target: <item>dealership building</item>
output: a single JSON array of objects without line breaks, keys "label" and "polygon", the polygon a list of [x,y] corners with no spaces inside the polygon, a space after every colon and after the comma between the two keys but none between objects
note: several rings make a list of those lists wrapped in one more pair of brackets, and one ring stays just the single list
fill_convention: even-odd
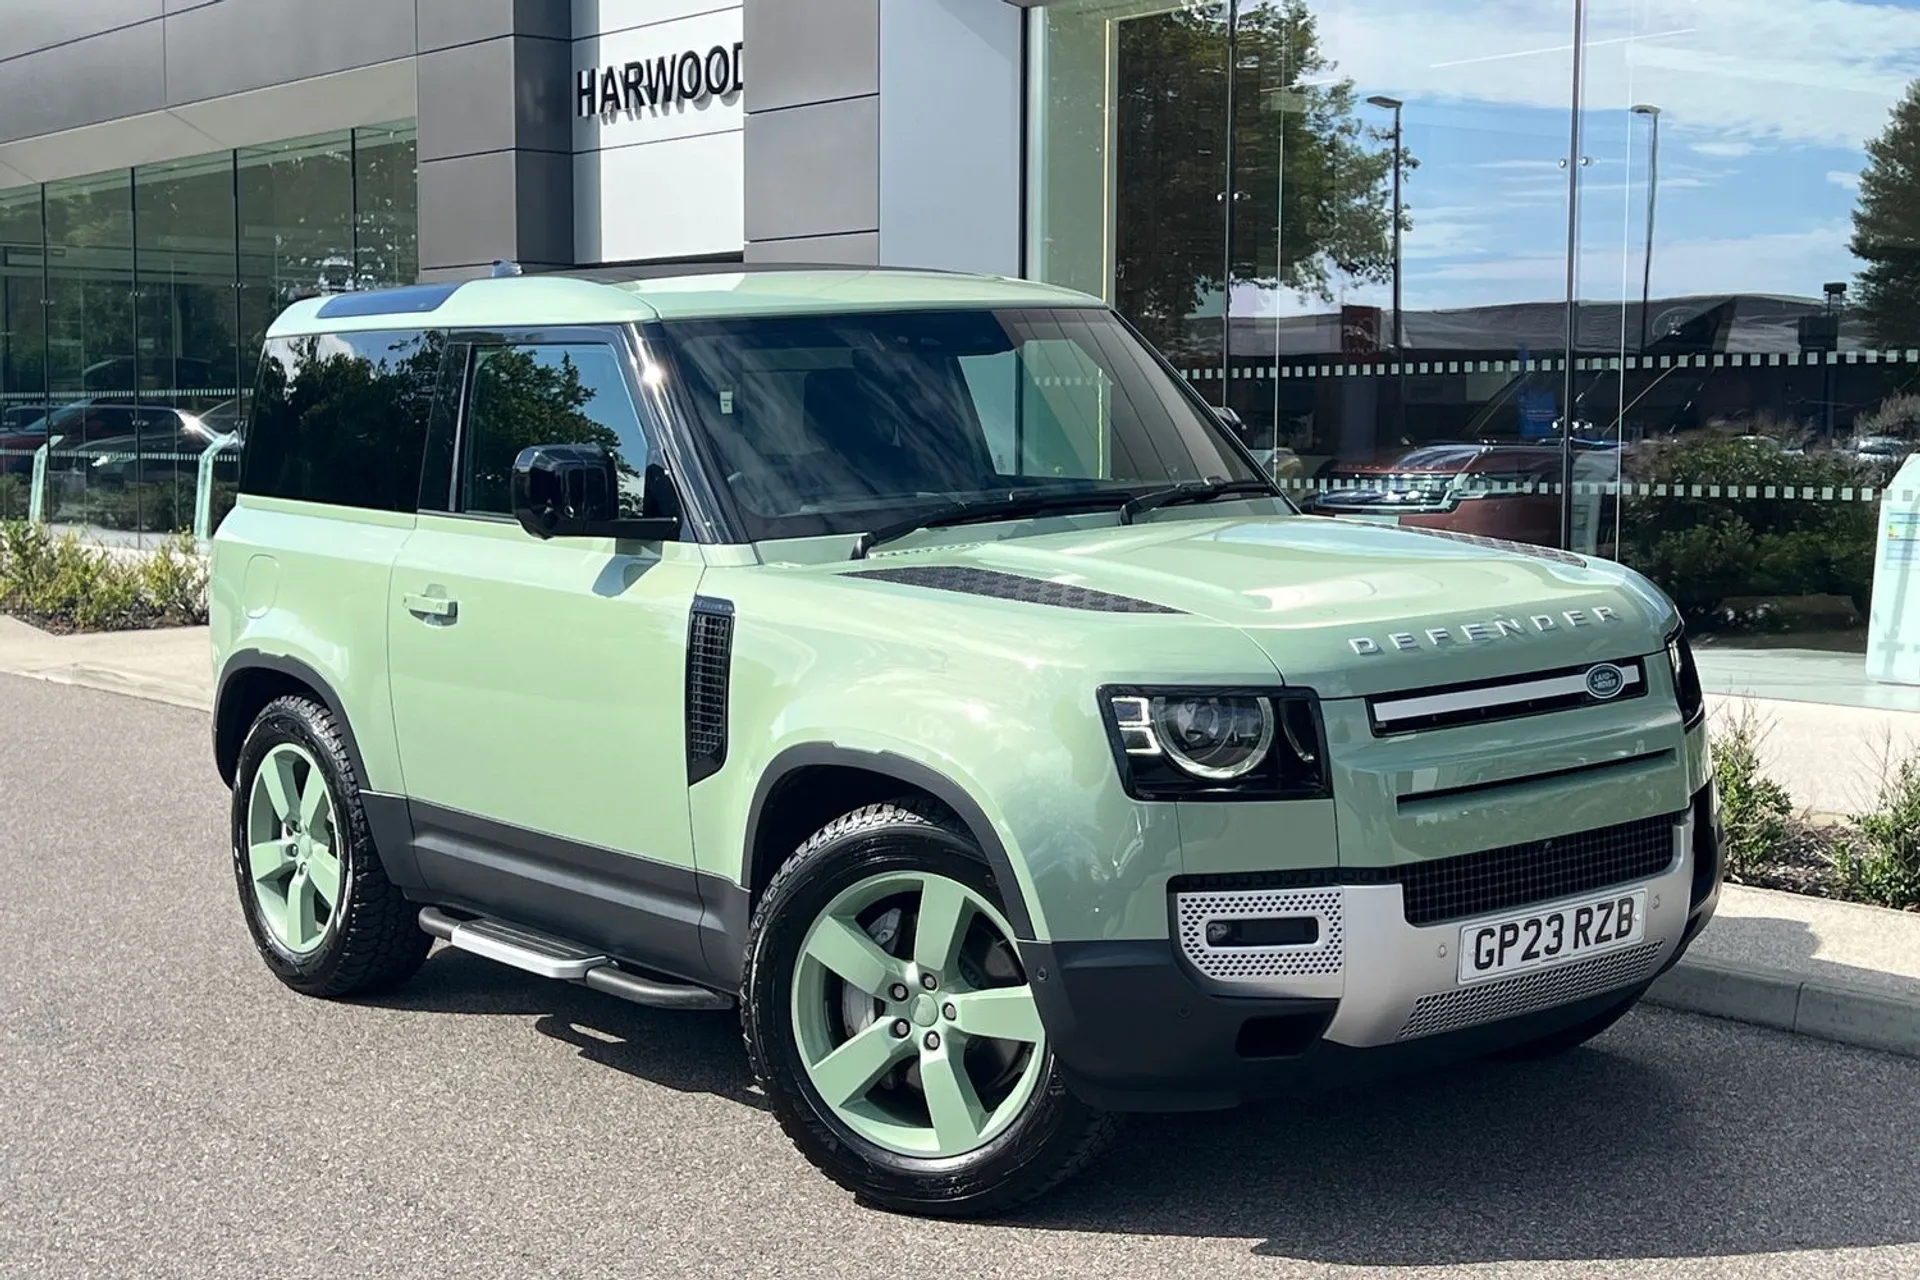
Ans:
[{"label": "dealership building", "polygon": [[[1894,479],[1920,430],[1920,279],[1891,210],[1920,203],[1920,100],[1894,68],[1917,60],[1878,4],[1832,0],[1816,28],[1776,0],[1731,0],[1707,15],[1685,0],[1564,0],[1437,7],[1426,0],[32,0],[9,0],[0,52],[0,519],[24,512],[27,463],[52,429],[46,468],[95,433],[240,423],[262,332],[281,306],[311,294],[484,275],[505,259],[529,272],[627,264],[800,262],[958,269],[1043,279],[1106,297],[1212,402],[1234,409],[1250,445],[1305,504],[1325,511],[1570,546],[1636,564],[1679,598],[1706,644],[1820,649],[1888,663],[1908,648],[1884,589],[1907,573],[1904,538],[1920,531]],[[109,513],[76,481],[48,518],[147,531],[185,525],[178,478],[160,469],[132,512]],[[1766,45],[1805,51],[1788,66],[1753,52]]]}]

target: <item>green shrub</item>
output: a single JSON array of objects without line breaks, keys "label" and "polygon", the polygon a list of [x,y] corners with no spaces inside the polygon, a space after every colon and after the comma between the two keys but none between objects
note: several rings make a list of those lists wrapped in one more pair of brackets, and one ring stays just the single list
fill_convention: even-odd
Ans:
[{"label": "green shrub", "polygon": [[1744,713],[1712,741],[1713,770],[1725,828],[1725,852],[1728,874],[1737,880],[1747,878],[1774,861],[1792,831],[1793,803],[1786,787],[1765,774],[1757,753],[1762,734],[1755,726],[1751,712]]},{"label": "green shrub", "polygon": [[29,512],[30,485],[26,478],[13,474],[0,474],[0,522],[25,519]]},{"label": "green shrub", "polygon": [[0,525],[0,610],[52,629],[95,631],[198,624],[206,621],[206,573],[189,536],[178,536],[154,553],[133,557],[117,557],[82,544],[75,534],[55,538],[43,527],[16,522]]},{"label": "green shrub", "polygon": [[1920,757],[1907,756],[1883,783],[1874,810],[1854,817],[1855,834],[1837,845],[1832,862],[1843,898],[1899,909],[1920,909]]},{"label": "green shrub", "polygon": [[[1725,601],[1740,597],[1791,597],[1815,594],[1846,597],[1863,616],[1871,594],[1876,508],[1871,503],[1841,499],[1842,490],[1876,486],[1884,479],[1879,469],[1832,450],[1790,454],[1765,443],[1734,438],[1731,428],[1707,428],[1679,438],[1634,445],[1625,461],[1625,480],[1675,486],[1667,496],[1628,498],[1622,525],[1621,558],[1666,589],[1691,623],[1704,630],[1752,621],[1731,616]],[[1833,500],[1786,499],[1779,490],[1833,489]],[[1691,495],[1695,484],[1703,486],[1703,497]],[[1723,496],[1707,496],[1718,485]]]}]

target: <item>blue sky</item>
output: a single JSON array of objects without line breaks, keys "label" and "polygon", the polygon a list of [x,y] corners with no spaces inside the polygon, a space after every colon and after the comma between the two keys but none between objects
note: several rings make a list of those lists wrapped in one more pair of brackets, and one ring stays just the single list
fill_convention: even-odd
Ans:
[{"label": "blue sky", "polygon": [[[1660,179],[1653,275],[1654,296],[1737,291],[1818,296],[1825,280],[1852,280],[1859,267],[1847,247],[1865,142],[1885,127],[1890,109],[1920,72],[1920,0],[1589,0],[1580,280],[1584,299],[1639,298],[1646,222],[1648,122],[1628,109],[1638,102],[1661,107]],[[1405,243],[1408,310],[1563,298],[1567,228],[1565,155],[1570,137],[1572,0],[1317,0],[1322,47],[1363,97],[1380,92],[1405,100],[1406,143],[1422,163],[1406,189],[1415,227]],[[1236,310],[1323,311],[1324,303],[1236,296]],[[1343,288],[1342,302],[1386,303],[1387,288]],[[1384,124],[1387,113],[1361,108]]]}]

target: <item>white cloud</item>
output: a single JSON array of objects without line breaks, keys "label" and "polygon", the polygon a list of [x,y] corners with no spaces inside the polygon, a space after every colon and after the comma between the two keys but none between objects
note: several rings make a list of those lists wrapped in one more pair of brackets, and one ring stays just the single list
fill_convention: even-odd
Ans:
[{"label": "white cloud", "polygon": [[[1817,296],[1822,281],[1849,276],[1855,267],[1847,246],[1852,226],[1843,219],[1788,233],[1662,241],[1655,250],[1652,288],[1656,297],[1727,292]],[[1564,299],[1566,260],[1561,253],[1534,252],[1448,262],[1408,273],[1404,288],[1408,309]],[[1611,248],[1595,242],[1582,253],[1579,265],[1580,296],[1588,300],[1637,299],[1643,262],[1638,251],[1615,242]]]},{"label": "white cloud", "polygon": [[1761,149],[1751,142],[1733,141],[1705,141],[1693,144],[1690,149],[1697,153],[1715,157],[1732,158],[1743,158],[1753,154]]},{"label": "white cloud", "polygon": [[1862,184],[1862,176],[1858,172],[1834,170],[1826,173],[1826,182],[1850,191],[1858,191]]},{"label": "white cloud", "polygon": [[[1726,156],[1769,141],[1857,148],[1885,127],[1888,111],[1920,72],[1920,9],[1850,0],[1620,0],[1591,7],[1586,102],[1589,111],[1623,111],[1634,103],[1653,103],[1663,109],[1663,127],[1676,130],[1687,146]],[[1572,65],[1569,5],[1542,5],[1535,0],[1471,0],[1436,16],[1432,0],[1331,0],[1319,10],[1323,48],[1363,89],[1388,91],[1406,99],[1409,130],[1447,105],[1468,102],[1566,111]]]}]

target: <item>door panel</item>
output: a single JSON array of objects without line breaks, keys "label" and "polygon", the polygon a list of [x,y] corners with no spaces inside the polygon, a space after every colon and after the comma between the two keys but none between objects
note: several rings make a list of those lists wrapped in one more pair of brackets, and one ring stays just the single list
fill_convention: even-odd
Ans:
[{"label": "door panel", "polygon": [[692,869],[682,723],[687,619],[703,566],[689,549],[669,543],[669,557],[619,552],[610,540],[536,540],[511,522],[425,514],[399,555],[393,576],[391,661],[394,706],[409,797],[552,836]]},{"label": "door panel", "polygon": [[611,451],[621,478],[623,513],[638,514],[650,451],[619,348],[590,337],[557,343],[475,343],[453,449],[456,513],[422,513],[395,565],[388,601],[393,706],[422,875],[443,900],[570,936],[687,976],[698,976],[698,893],[693,863],[682,716],[688,618],[705,561],[697,546],[672,542],[656,549],[607,539],[536,539],[509,516],[512,461],[526,446],[595,443]]}]

